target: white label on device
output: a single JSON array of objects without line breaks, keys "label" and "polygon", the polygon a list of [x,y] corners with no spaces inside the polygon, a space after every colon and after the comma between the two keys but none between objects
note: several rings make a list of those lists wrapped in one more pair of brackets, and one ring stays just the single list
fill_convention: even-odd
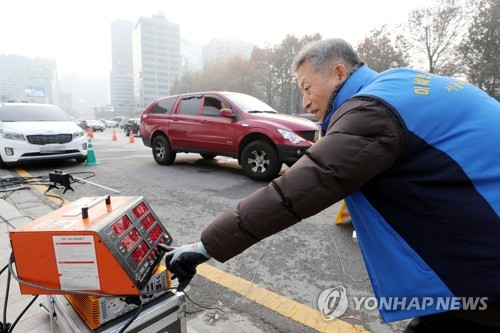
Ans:
[{"label": "white label on device", "polygon": [[94,243],[94,239],[92,235],[67,235],[63,236],[53,236],[53,241],[55,254],[61,289],[68,290],[100,290],[99,274],[98,270]]}]

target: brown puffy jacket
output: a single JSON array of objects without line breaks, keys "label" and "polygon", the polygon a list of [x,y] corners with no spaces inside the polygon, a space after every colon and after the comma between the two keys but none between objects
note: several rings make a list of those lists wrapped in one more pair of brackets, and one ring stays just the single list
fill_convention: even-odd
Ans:
[{"label": "brown puffy jacket", "polygon": [[242,200],[234,207],[226,211],[214,221],[202,232],[201,239],[208,253],[217,260],[223,262],[237,255],[259,241],[323,210],[334,204],[361,187],[368,181],[392,166],[402,149],[403,140],[401,124],[391,109],[376,100],[365,97],[357,97],[346,102],[336,110],[330,121],[327,133],[309,149],[306,154],[280,177]]}]

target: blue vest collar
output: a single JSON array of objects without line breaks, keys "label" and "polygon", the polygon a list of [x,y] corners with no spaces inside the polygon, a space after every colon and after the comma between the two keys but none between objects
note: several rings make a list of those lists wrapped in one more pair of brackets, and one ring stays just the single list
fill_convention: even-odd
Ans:
[{"label": "blue vest collar", "polygon": [[334,113],[337,108],[341,105],[347,100],[357,93],[365,86],[374,79],[374,78],[378,73],[372,70],[366,66],[362,66],[351,74],[342,87],[335,98],[332,110],[330,112],[321,124],[321,126],[325,132],[327,130],[330,119]]}]

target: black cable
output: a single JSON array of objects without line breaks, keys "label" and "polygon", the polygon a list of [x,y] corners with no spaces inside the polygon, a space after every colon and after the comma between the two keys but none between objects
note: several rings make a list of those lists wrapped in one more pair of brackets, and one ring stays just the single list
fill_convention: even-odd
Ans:
[{"label": "black cable", "polygon": [[6,266],[4,266],[0,272],[0,276],[8,267],[8,263]]},{"label": "black cable", "polygon": [[138,316],[141,313],[143,305],[143,302],[138,299],[139,305],[139,307],[137,311],[134,315],[134,316],[130,318],[128,322],[120,329],[119,333],[123,333]]},{"label": "black cable", "polygon": [[6,330],[10,325],[11,324],[7,323],[7,313],[8,299],[10,288],[10,283],[11,275],[9,270],[7,277],[6,293],[4,302],[3,319],[3,325]]},{"label": "black cable", "polygon": [[205,309],[214,310],[218,310],[222,312],[227,312],[221,308],[217,307],[213,307],[207,306],[202,305],[192,300],[184,290],[183,292],[184,294],[189,301],[198,306]]},{"label": "black cable", "polygon": [[15,217],[8,220],[6,220],[2,218],[0,221],[0,223],[3,222],[4,222],[10,227],[13,229],[14,229],[17,227],[15,226],[11,223],[10,222],[10,221],[21,217],[23,216],[18,216],[20,217]]},{"label": "black cable", "polygon": [[198,303],[192,300],[184,290],[183,292],[188,300],[194,304],[202,308],[212,310],[218,310],[222,312],[226,312],[231,309],[244,298],[245,298],[248,293],[249,292],[251,287],[254,285],[255,281],[260,265],[261,262],[269,246],[273,240],[276,235],[275,233],[268,241],[258,260],[257,266],[254,272],[254,274],[251,282],[250,285],[245,293],[240,296],[236,301],[225,310],[219,307],[215,307],[205,306]]},{"label": "black cable", "polygon": [[35,295],[37,296],[34,296],[28,305],[27,305],[16,319],[10,328],[8,332],[8,333],[12,333],[12,332],[14,328],[18,322],[26,312],[29,308],[39,296],[40,295]]},{"label": "black cable", "polygon": [[95,172],[76,172],[71,174],[70,175],[70,179],[72,182],[73,183],[85,184],[85,182],[78,179],[79,178],[74,178],[73,175],[82,174],[90,174],[90,175],[86,177],[82,177],[83,180],[91,178],[95,176],[96,175]]},{"label": "black cable", "polygon": [[[20,189],[9,190],[7,187],[9,186],[24,185],[39,185],[48,186],[53,185],[49,178],[43,176],[41,177],[33,176],[25,177],[17,176],[19,177],[0,178],[0,187],[2,192],[12,191],[16,191]],[[96,176],[95,172],[84,171],[82,172],[76,172],[72,175],[81,174],[86,174],[89,175],[82,179],[86,179]],[[70,178],[73,183],[84,183],[71,177]]]},{"label": "black cable", "polygon": [[7,191],[6,187],[8,186],[23,185],[50,185],[50,181],[46,178],[45,179],[40,177],[30,176],[32,177],[16,177],[2,178],[1,177],[0,182],[4,191]]},{"label": "black cable", "polygon": [[[8,197],[14,192],[25,188],[8,189],[9,186],[30,185],[37,185],[46,186],[49,188],[43,194],[49,197],[53,197],[61,200],[60,207],[65,203],[64,199],[60,197],[48,194],[47,193],[49,189],[53,188],[57,188],[53,182],[51,182],[49,178],[45,177],[29,176],[31,177],[19,177],[0,178],[0,192],[11,192],[6,196]],[[95,176],[97,174],[95,172],[83,171],[73,173],[73,175],[80,174],[86,174],[86,176],[81,179],[87,179]],[[75,183],[83,184],[86,182],[76,179],[70,174],[70,184]]]},{"label": "black cable", "polygon": [[87,171],[84,171],[80,172],[76,172],[72,173],[72,175],[83,174],[91,174],[87,177],[82,178],[84,179],[87,179],[95,176],[96,174],[95,172]]},{"label": "black cable", "polygon": [[14,229],[16,227],[7,222],[9,221],[18,218],[23,217],[31,219],[29,220],[34,220],[34,218],[30,216],[23,214],[19,209],[16,203],[12,198],[11,200],[10,200],[12,204],[20,215],[21,216],[14,217],[8,220],[3,220],[6,222]]}]

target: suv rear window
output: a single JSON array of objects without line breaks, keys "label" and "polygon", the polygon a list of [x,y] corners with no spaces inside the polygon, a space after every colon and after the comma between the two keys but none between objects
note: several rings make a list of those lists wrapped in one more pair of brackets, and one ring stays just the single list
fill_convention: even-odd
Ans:
[{"label": "suv rear window", "polygon": [[41,121],[71,121],[71,119],[64,110],[56,106],[52,105],[38,105],[36,106],[27,104],[25,105],[14,105],[4,104],[1,109],[0,116],[0,121],[5,122],[18,122]]},{"label": "suv rear window", "polygon": [[198,115],[199,112],[200,100],[199,98],[193,97],[194,98],[182,99],[181,104],[179,110],[179,114],[186,115]]},{"label": "suv rear window", "polygon": [[177,97],[173,97],[171,98],[163,99],[153,106],[149,113],[152,114],[170,114],[172,111],[174,107]]}]

